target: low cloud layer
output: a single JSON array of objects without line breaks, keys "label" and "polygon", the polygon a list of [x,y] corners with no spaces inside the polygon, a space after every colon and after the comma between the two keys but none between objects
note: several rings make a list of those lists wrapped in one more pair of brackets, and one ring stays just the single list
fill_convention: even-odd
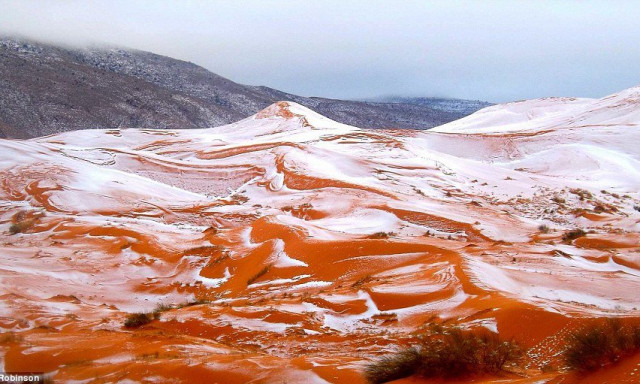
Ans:
[{"label": "low cloud layer", "polygon": [[459,97],[497,102],[545,96],[568,96],[599,97],[640,83],[640,44],[636,41],[640,35],[640,2],[612,1],[359,1],[177,1],[0,1],[0,33],[15,34],[64,44],[108,43],[146,50],[193,62],[221,75],[245,84],[264,85],[303,95],[345,98],[365,98],[388,95]]}]

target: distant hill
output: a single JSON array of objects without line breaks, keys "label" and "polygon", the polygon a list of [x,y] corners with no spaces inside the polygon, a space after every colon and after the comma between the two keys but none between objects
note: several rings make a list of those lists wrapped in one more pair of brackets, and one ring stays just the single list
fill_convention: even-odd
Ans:
[{"label": "distant hill", "polygon": [[389,103],[396,103],[420,106],[426,106],[433,109],[451,112],[455,112],[467,115],[471,114],[480,109],[494,105],[494,104],[488,102],[477,100],[471,100],[447,98],[425,97],[387,97],[373,100],[370,101]]},{"label": "distant hill", "polygon": [[128,127],[161,128],[198,128],[216,126],[233,122],[251,115],[276,101],[287,100],[296,102],[340,122],[366,128],[393,128],[428,129],[463,117],[489,104],[483,102],[445,99],[398,99],[378,101],[351,101],[299,96],[264,87],[238,84],[191,63],[143,51],[119,48],[96,48],[84,49],[68,48],[15,38],[1,37],[0,45],[0,138],[29,138],[78,129]]}]

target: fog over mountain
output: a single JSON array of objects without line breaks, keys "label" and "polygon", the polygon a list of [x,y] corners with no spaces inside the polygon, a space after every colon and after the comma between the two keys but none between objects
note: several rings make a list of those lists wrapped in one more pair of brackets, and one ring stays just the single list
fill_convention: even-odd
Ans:
[{"label": "fog over mountain", "polygon": [[640,45],[635,43],[640,33],[640,2],[619,0],[510,1],[490,0],[427,1],[413,0],[394,2],[375,0],[325,0],[320,2],[288,0],[241,0],[232,2],[216,0],[166,1],[136,0],[84,1],[0,0],[0,33],[17,34],[58,44],[84,45],[101,42],[143,50],[192,62],[220,75],[243,84],[263,85],[298,95],[348,99],[359,99],[392,95],[415,97],[428,96],[486,100],[492,103],[551,96],[601,97],[640,82],[636,63],[640,61]]},{"label": "fog over mountain", "polygon": [[320,112],[338,121],[367,128],[396,128],[427,129],[462,117],[489,104],[474,101],[450,100],[451,105],[444,107],[441,101],[415,103],[392,100],[384,102],[365,102],[303,97],[264,87],[238,84],[194,64],[147,52],[120,48],[68,48],[13,38],[0,38],[0,84],[3,90],[0,94],[0,137],[27,138],[80,129],[128,127],[159,128],[199,128],[216,126],[240,120],[279,100],[294,101]]}]

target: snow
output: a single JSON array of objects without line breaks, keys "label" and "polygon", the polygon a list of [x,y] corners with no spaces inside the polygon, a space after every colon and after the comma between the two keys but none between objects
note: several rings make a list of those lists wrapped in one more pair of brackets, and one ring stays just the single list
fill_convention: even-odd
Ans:
[{"label": "snow", "polygon": [[433,128],[432,132],[453,133],[500,133],[524,131],[544,124],[548,121],[571,113],[592,103],[594,99],[578,98],[544,98],[540,99],[527,100],[495,105],[480,110],[464,118]]},{"label": "snow", "polygon": [[[582,249],[570,244],[558,244],[562,231],[582,226],[607,240],[614,232],[630,243],[640,227],[633,206],[639,204],[640,174],[639,88],[596,100],[553,98],[491,106],[466,118],[426,132],[367,131],[337,123],[295,103],[274,107],[274,113],[215,128],[179,131],[120,130],[118,136],[95,129],[24,141],[0,140],[0,217],[4,231],[19,209],[46,212],[45,224],[33,233],[16,235],[5,242],[0,267],[0,294],[22,292],[35,301],[49,299],[51,289],[62,295],[83,292],[82,303],[117,305],[119,310],[152,309],[158,302],[177,303],[194,296],[193,287],[229,300],[248,301],[260,309],[262,294],[272,295],[265,303],[297,313],[313,312],[313,320],[339,332],[351,332],[372,324],[365,321],[382,312],[372,297],[406,295],[408,304],[393,311],[402,325],[428,313],[459,316],[469,309],[466,303],[484,295],[498,295],[560,313],[613,314],[636,313],[639,270],[631,263],[622,266],[607,250]],[[237,288],[235,275],[243,266],[243,256],[267,243],[264,265],[273,265],[273,279]],[[210,258],[183,251],[211,244],[225,246],[231,256],[229,265],[217,270],[218,276],[200,276]],[[361,313],[345,315],[307,302],[296,304],[276,302],[285,293],[289,300],[294,295],[312,294],[337,305],[350,304],[364,308]],[[221,321],[258,331],[283,333],[290,325],[224,315]],[[600,222],[574,214],[579,210],[590,213],[598,201],[617,207],[618,213],[603,216]],[[326,241],[346,251],[333,253],[329,265],[317,254]],[[41,311],[56,315],[73,310],[69,304],[41,305]],[[582,201],[568,191],[575,187],[592,192],[594,201]],[[360,290],[351,280],[366,275],[375,279]],[[390,239],[373,241],[364,237],[380,232],[393,233]],[[536,228],[542,222],[555,230],[543,237]],[[495,322],[485,318],[478,324],[495,331]],[[557,195],[565,199],[564,208],[551,201]],[[304,326],[308,335],[316,333],[312,321]],[[553,250],[565,251],[571,257],[553,257]],[[89,236],[95,228],[113,235]],[[52,255],[36,256],[39,250],[51,248]],[[211,226],[219,229],[216,235],[204,231]],[[472,254],[471,243],[484,250]],[[617,260],[633,260],[629,252]],[[59,238],[60,245],[47,246]]]},{"label": "snow", "polygon": [[317,307],[315,305],[308,303],[304,303],[309,309],[323,312],[323,323],[326,327],[344,332],[350,331],[355,329],[360,321],[369,318],[374,315],[381,313],[368,293],[364,291],[359,291],[357,295],[357,300],[364,300],[366,304],[367,310],[356,315],[335,315]]},{"label": "snow", "polygon": [[350,215],[345,217],[319,219],[312,221],[314,225],[319,226],[328,230],[354,234],[372,234],[378,232],[391,232],[399,226],[400,222],[398,218],[394,215],[385,211],[380,210],[355,208]]},{"label": "snow", "polygon": [[285,253],[284,249],[285,243],[280,239],[276,239],[274,247],[275,263],[274,261],[273,266],[281,268],[302,266],[303,267],[308,267],[308,264],[300,260],[292,258]]}]

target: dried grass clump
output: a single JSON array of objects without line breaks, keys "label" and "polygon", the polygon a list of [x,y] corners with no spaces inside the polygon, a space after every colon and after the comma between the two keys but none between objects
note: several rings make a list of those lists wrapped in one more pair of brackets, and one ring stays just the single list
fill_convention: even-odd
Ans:
[{"label": "dried grass clump", "polygon": [[270,264],[268,265],[267,265],[250,278],[248,279],[247,284],[247,285],[251,285],[261,277],[268,273],[271,268],[271,264]]},{"label": "dried grass clump", "polygon": [[373,239],[387,239],[393,236],[395,236],[395,233],[391,232],[377,232],[368,236],[368,238]]},{"label": "dried grass clump", "polygon": [[612,319],[603,324],[593,324],[584,329],[575,332],[569,335],[567,342],[567,348],[564,353],[565,361],[570,368],[581,371],[590,371],[615,362],[625,357],[640,351],[640,326],[636,325],[624,325],[618,320]]},{"label": "dried grass clump", "polygon": [[550,232],[550,228],[545,224],[541,224],[538,228],[538,229],[540,232],[545,234]]},{"label": "dried grass clump", "polygon": [[36,217],[32,214],[26,211],[20,211],[12,218],[12,223],[9,228],[9,233],[12,235],[19,233],[24,233],[34,226],[36,221]]},{"label": "dried grass clump", "polygon": [[151,323],[155,319],[159,318],[158,314],[154,313],[132,313],[127,316],[124,323],[125,328],[138,328],[144,325]]},{"label": "dried grass clump", "polygon": [[580,237],[586,236],[587,233],[584,230],[580,229],[575,229],[564,233],[562,237],[562,241],[569,242],[576,239]]},{"label": "dried grass clump", "polygon": [[504,369],[507,365],[517,363],[522,353],[520,348],[514,341],[503,341],[499,339],[498,335],[490,332],[466,331],[455,328],[443,328],[439,334],[432,334],[422,340],[419,345],[382,358],[366,367],[365,372],[365,377],[369,383],[378,384],[414,375],[430,378],[448,378],[461,377],[482,374],[494,374]]}]

